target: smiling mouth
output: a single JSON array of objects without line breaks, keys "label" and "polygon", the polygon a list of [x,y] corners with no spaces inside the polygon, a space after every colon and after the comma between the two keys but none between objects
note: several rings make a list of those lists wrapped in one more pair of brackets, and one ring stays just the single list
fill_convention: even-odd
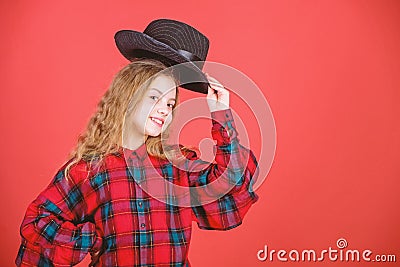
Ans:
[{"label": "smiling mouth", "polygon": [[162,127],[162,126],[164,123],[164,121],[157,118],[151,117],[150,116],[150,120],[156,124],[157,126]]}]

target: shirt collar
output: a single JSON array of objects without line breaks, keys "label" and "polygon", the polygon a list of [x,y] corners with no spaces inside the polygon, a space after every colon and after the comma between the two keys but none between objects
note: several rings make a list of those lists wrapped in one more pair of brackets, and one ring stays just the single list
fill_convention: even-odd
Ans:
[{"label": "shirt collar", "polygon": [[125,158],[129,158],[133,160],[137,159],[141,161],[142,161],[149,156],[147,152],[147,147],[145,143],[144,143],[136,149],[134,150],[124,147],[120,147],[119,151]]}]

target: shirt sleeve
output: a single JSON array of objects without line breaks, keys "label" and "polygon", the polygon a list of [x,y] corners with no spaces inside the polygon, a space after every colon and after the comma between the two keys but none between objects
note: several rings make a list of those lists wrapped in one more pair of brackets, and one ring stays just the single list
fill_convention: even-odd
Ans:
[{"label": "shirt sleeve", "polygon": [[244,217],[251,205],[257,201],[258,197],[253,190],[252,186],[254,183],[258,173],[258,163],[252,151],[242,146],[239,142],[238,136],[232,114],[230,109],[216,111],[211,113],[212,121],[212,137],[216,141],[215,162],[211,163],[201,160],[197,156],[194,151],[189,158],[191,160],[188,167],[189,173],[189,185],[194,188],[194,193],[190,196],[198,203],[193,203],[192,208],[193,218],[201,229],[218,230],[228,230],[238,226],[242,223]]},{"label": "shirt sleeve", "polygon": [[88,175],[87,164],[79,164],[72,167],[70,171],[70,177],[66,178],[64,174],[64,168],[60,169],[50,184],[29,206],[27,210],[20,229],[22,240],[16,260],[16,266],[71,266],[81,262],[88,252],[99,250],[102,243],[101,237],[97,234],[95,225],[85,198],[88,190],[85,186],[85,181]]}]

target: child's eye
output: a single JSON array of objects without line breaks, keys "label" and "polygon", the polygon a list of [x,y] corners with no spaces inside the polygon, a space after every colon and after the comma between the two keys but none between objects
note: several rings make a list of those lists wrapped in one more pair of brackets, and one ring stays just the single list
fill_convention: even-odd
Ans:
[{"label": "child's eye", "polygon": [[157,100],[158,97],[156,96],[150,96],[151,99],[156,100]]},{"label": "child's eye", "polygon": [[175,104],[168,104],[168,107],[173,108],[174,108]]}]

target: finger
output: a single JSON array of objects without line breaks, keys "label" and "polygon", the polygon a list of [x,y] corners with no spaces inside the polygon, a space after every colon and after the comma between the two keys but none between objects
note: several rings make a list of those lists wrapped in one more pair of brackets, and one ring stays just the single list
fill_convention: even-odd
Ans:
[{"label": "finger", "polygon": [[222,84],[215,82],[210,81],[209,84],[213,87],[224,88],[224,86]]},{"label": "finger", "polygon": [[211,87],[212,90],[208,92],[208,96],[213,96],[217,98],[222,95],[228,93],[228,90],[216,79],[212,77],[207,73],[206,74],[206,75],[209,81],[209,88]]},{"label": "finger", "polygon": [[210,82],[210,86],[216,91],[221,91],[225,90],[225,88],[222,84],[214,82]]},{"label": "finger", "polygon": [[211,81],[210,79],[209,83],[212,88],[217,89],[221,89],[219,88],[223,89],[224,87],[222,84],[217,81]]},{"label": "finger", "polygon": [[208,91],[207,95],[208,97],[212,97],[215,96],[217,91],[213,88],[210,86],[208,87]]},{"label": "finger", "polygon": [[211,78],[209,79],[209,83],[211,83],[219,86],[223,86],[218,80]]},{"label": "finger", "polygon": [[228,93],[228,91],[225,87],[221,86],[212,86],[213,90],[214,88],[215,93],[219,94]]},{"label": "finger", "polygon": [[209,82],[216,84],[218,84],[222,86],[222,85],[218,80],[211,76],[207,73],[206,72],[206,76]]},{"label": "finger", "polygon": [[100,251],[97,251],[91,255],[91,261],[89,265],[89,267],[93,266],[97,263],[99,259]]}]

